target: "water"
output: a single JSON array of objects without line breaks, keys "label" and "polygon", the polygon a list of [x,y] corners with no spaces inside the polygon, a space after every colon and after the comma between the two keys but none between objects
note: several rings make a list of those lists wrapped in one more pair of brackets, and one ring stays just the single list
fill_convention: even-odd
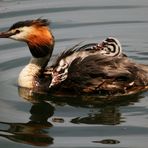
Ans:
[{"label": "water", "polygon": [[[0,41],[0,147],[10,147],[14,148],[18,147],[25,148],[29,148],[38,146],[43,148],[43,146],[57,148],[68,147],[83,148],[98,147],[103,148],[107,147],[114,148],[147,148],[148,126],[148,93],[146,92],[135,96],[127,97],[117,100],[113,102],[104,100],[99,102],[91,98],[84,98],[80,101],[70,99],[59,101],[48,97],[50,96],[32,96],[26,100],[20,96],[28,94],[26,92],[19,95],[17,87],[17,77],[24,65],[26,65],[30,57],[30,53],[25,44],[10,40],[2,39]],[[67,48],[82,41],[89,42],[94,42],[99,41],[109,36],[117,37],[121,42],[127,55],[140,63],[148,64],[148,16],[148,0],[142,0],[138,1],[132,0],[117,0],[108,0],[77,0],[73,1],[67,0],[35,0],[37,1],[29,0],[0,0],[0,31],[7,29],[14,23],[20,20],[33,19],[41,17],[50,19],[53,32],[56,39],[56,44],[53,57]],[[47,102],[41,102],[37,104],[29,102],[38,97],[49,101]],[[85,100],[90,99],[95,104],[90,104]]]}]

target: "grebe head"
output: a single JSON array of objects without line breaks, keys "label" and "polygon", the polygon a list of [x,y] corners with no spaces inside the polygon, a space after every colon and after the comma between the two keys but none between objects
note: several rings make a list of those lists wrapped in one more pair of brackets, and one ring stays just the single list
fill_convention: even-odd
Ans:
[{"label": "grebe head", "polygon": [[46,19],[38,19],[34,20],[31,20],[21,21],[14,24],[10,27],[8,31],[0,33],[0,38],[8,38],[20,41],[23,41],[27,43],[31,52],[34,57],[38,58],[43,57],[47,55],[51,52],[52,52],[54,44],[54,38],[49,27],[49,21]]}]

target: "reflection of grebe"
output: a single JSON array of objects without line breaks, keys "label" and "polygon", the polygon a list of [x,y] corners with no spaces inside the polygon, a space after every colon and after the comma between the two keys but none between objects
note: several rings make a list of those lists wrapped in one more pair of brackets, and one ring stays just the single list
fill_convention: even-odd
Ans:
[{"label": "reflection of grebe", "polygon": [[118,40],[112,37],[108,38],[100,44],[95,43],[89,44],[82,46],[77,45],[66,51],[62,53],[54,64],[50,68],[46,68],[47,65],[52,53],[54,45],[54,38],[51,31],[48,27],[49,23],[46,19],[39,19],[35,20],[30,20],[19,22],[13,25],[8,31],[0,33],[0,38],[9,38],[17,40],[26,42],[27,43],[33,57],[30,62],[22,71],[19,76],[18,82],[21,87],[29,88],[33,90],[38,90],[57,92],[68,92],[76,94],[94,94],[105,95],[124,94],[128,94],[135,93],[141,90],[145,89],[148,84],[148,68],[144,65],[135,63],[129,59],[122,53],[121,46]]},{"label": "reflection of grebe", "polygon": [[[26,123],[14,123],[0,122],[1,127],[0,130],[0,136],[16,142],[21,143],[37,146],[47,146],[51,144],[53,144],[54,139],[51,137],[50,137],[48,132],[44,132],[46,128],[46,131],[50,130],[50,129],[52,126],[52,124],[46,120],[53,115],[54,111],[54,107],[47,103],[43,102],[41,102],[33,105],[30,111],[31,114],[30,121]],[[9,127],[8,129],[4,129],[5,127]],[[4,125],[8,125],[9,126],[4,126]]]},{"label": "reflection of grebe", "polygon": [[120,114],[118,107],[114,106],[108,106],[101,108],[99,112],[91,113],[90,113],[85,117],[77,117],[71,120],[72,123],[78,124],[82,123],[89,124],[99,124],[108,125],[112,125],[121,124],[119,123],[123,122],[123,120],[121,116],[121,112]]}]

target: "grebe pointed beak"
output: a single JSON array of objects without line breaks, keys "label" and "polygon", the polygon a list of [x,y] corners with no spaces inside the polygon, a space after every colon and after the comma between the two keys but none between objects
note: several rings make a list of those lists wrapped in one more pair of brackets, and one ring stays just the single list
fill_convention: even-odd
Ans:
[{"label": "grebe pointed beak", "polygon": [[9,38],[10,36],[14,35],[14,32],[7,31],[5,32],[0,32],[0,38]]}]

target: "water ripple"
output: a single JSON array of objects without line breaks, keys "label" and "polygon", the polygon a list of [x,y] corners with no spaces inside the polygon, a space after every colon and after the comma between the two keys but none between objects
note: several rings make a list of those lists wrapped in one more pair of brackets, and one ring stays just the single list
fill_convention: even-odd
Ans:
[{"label": "water ripple", "polygon": [[23,10],[15,11],[0,13],[0,18],[7,18],[11,17],[22,16],[23,14],[27,15],[38,14],[51,13],[64,12],[77,11],[92,10],[115,10],[128,9],[132,9],[143,8],[148,7],[147,5],[138,5],[140,6],[134,5],[131,6],[127,5],[117,5],[115,6],[85,6],[69,7],[64,7],[50,8],[32,9],[26,10],[28,9]]},{"label": "water ripple", "polygon": [[1,45],[0,46],[0,51],[5,50],[11,49],[14,48],[19,48],[23,47],[23,44],[18,42],[14,43],[9,43]]},{"label": "water ripple", "polygon": [[[125,20],[121,21],[108,21],[104,22],[106,21],[100,22],[101,21],[97,22],[93,22],[77,23],[56,23],[52,22],[51,27],[53,29],[57,29],[72,28],[80,27],[91,26],[97,26],[95,25],[99,26],[104,25],[102,26],[107,25],[118,25],[122,24],[120,25],[127,24],[143,24],[148,23],[148,22],[147,20],[143,21],[137,20],[130,20],[132,21],[128,20]],[[1,26],[0,31],[5,30],[9,29],[7,28],[9,27],[2,27]]]},{"label": "water ripple", "polygon": [[127,20],[123,21],[114,21],[100,22],[93,22],[79,23],[65,24],[67,23],[63,24],[59,23],[61,24],[53,24],[52,28],[54,29],[67,28],[71,28],[88,26],[103,25],[112,25],[119,24],[117,25],[122,24],[135,24],[148,23],[148,21],[133,20],[129,21],[130,20],[125,21]]},{"label": "water ripple", "polygon": [[23,64],[27,62],[25,61],[27,61],[31,58],[27,57],[20,57],[22,58],[14,59],[10,60],[2,63],[0,63],[0,69],[1,71],[10,69],[15,68],[21,66],[25,65]]}]

